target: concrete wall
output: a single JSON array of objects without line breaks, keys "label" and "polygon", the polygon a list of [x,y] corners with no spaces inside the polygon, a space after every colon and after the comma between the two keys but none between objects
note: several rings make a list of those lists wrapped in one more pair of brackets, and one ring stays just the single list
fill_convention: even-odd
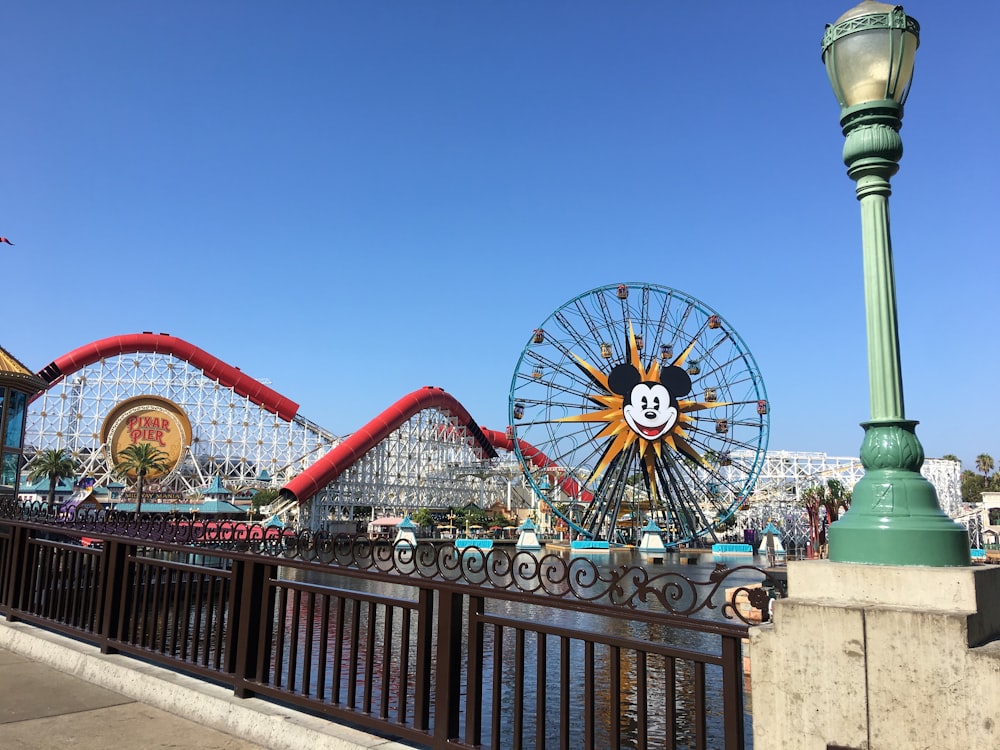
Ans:
[{"label": "concrete wall", "polygon": [[939,568],[870,566],[816,560],[788,563],[790,597],[776,602],[772,623],[751,630],[750,646],[755,750],[825,750],[829,747],[888,750],[1000,748],[1000,602],[1000,567]]}]

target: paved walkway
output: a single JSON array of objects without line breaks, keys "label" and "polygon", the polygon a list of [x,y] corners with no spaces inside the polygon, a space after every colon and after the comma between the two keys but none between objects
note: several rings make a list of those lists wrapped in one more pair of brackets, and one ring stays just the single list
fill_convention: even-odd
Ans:
[{"label": "paved walkway", "polygon": [[4,750],[65,750],[72,748],[103,750],[262,750],[406,750],[411,747],[255,699],[236,699],[230,690],[117,655],[102,655],[96,648],[0,617],[0,747]]}]

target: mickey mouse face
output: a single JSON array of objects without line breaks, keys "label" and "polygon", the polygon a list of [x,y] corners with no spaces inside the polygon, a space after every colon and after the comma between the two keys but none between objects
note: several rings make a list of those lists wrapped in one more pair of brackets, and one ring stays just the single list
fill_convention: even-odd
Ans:
[{"label": "mickey mouse face", "polygon": [[623,414],[626,422],[632,430],[648,440],[654,440],[665,434],[676,423],[678,411],[672,406],[670,392],[661,384],[640,383],[632,389],[623,407]]},{"label": "mickey mouse face", "polygon": [[642,381],[639,371],[629,363],[614,367],[609,376],[609,386],[612,392],[623,396],[623,416],[626,423],[636,434],[649,441],[657,440],[671,430],[677,422],[679,413],[677,398],[690,392],[691,384],[689,375],[680,367],[672,366],[661,369],[659,381]]}]

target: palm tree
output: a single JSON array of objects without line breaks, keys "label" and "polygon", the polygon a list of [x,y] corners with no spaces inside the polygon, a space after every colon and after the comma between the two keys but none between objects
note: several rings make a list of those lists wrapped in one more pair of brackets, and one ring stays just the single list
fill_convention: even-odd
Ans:
[{"label": "palm tree", "polygon": [[49,486],[47,499],[48,503],[48,511],[51,515],[54,509],[56,486],[61,479],[74,476],[76,469],[76,462],[65,449],[47,449],[39,452],[35,457],[32,463],[32,468],[28,476],[30,482],[37,482],[44,478],[48,478]]},{"label": "palm tree", "polygon": [[989,454],[979,454],[976,459],[976,466],[978,470],[983,473],[984,479],[984,488],[988,489],[989,485],[988,475],[994,468],[994,460]]},{"label": "palm tree", "polygon": [[818,549],[819,535],[819,509],[822,504],[823,496],[823,492],[821,486],[811,486],[803,489],[799,495],[799,499],[807,514],[809,526],[809,539],[813,550]]},{"label": "palm tree", "polygon": [[841,507],[845,510],[849,509],[852,497],[852,491],[845,488],[839,480],[835,479],[829,479],[826,484],[826,487],[822,489],[822,503],[826,509],[828,521],[832,523],[839,519],[839,510]]},{"label": "palm tree", "polygon": [[113,470],[122,477],[135,477],[137,481],[137,499],[135,513],[137,517],[140,513],[145,476],[149,473],[166,473],[169,469],[168,457],[165,452],[149,443],[135,443],[128,446],[119,453],[119,460]]}]

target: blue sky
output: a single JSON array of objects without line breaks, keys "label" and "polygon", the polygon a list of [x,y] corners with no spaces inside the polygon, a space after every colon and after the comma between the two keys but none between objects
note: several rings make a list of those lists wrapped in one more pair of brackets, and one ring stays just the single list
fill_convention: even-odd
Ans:
[{"label": "blue sky", "polygon": [[[97,1],[10,4],[3,12],[0,231],[17,245],[1,245],[5,320],[0,344],[34,370],[82,344],[121,332],[170,332],[235,365],[301,404],[301,414],[340,434],[353,431],[403,395],[424,385],[440,385],[457,397],[483,426],[504,429],[511,376],[532,330],[560,305],[591,288],[624,281],[647,281],[681,290],[723,313],[754,353],[772,403],[770,448],[856,456],[869,412],[858,204],[840,158],[839,111],[819,59],[822,33],[851,3],[722,3],[440,0],[255,2],[198,0],[146,3]],[[902,135],[905,148],[891,203],[906,409],[929,456],[957,453],[969,469],[980,451],[999,456],[997,240],[1000,109],[995,94],[1000,3],[975,0],[958,12],[926,0],[905,5],[923,29]]]}]

